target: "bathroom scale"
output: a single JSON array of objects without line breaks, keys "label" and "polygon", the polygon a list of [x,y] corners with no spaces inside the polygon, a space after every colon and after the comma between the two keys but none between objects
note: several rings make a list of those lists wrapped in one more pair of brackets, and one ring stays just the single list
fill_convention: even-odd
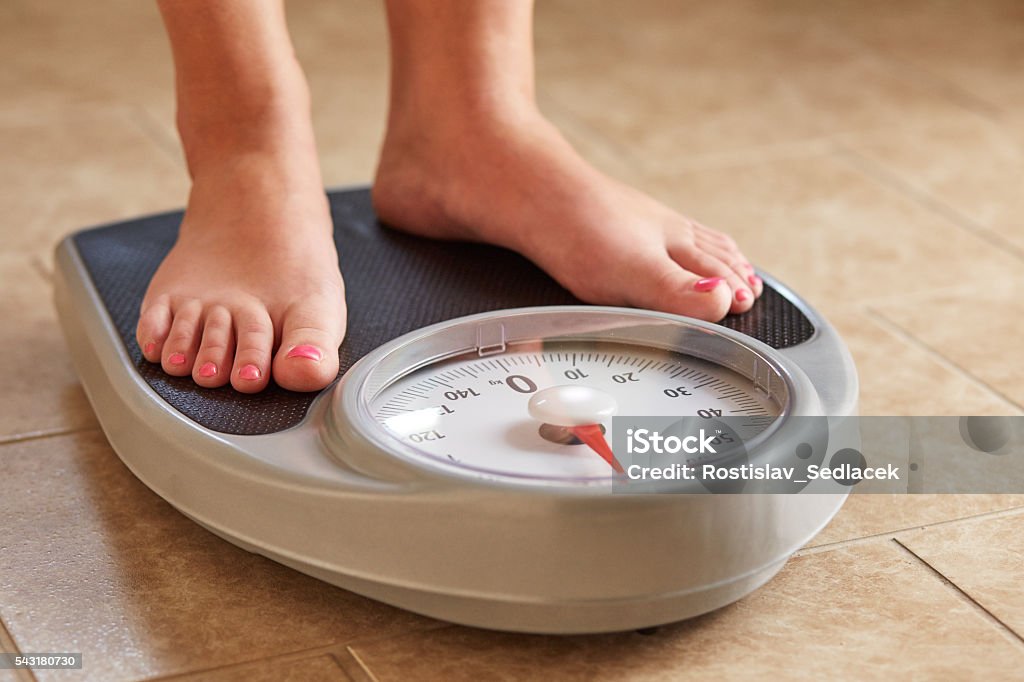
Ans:
[{"label": "bathroom scale", "polygon": [[[493,629],[542,633],[592,633],[642,628],[685,619],[731,603],[768,581],[841,508],[847,490],[774,487],[659,490],[651,495],[622,486],[624,473],[609,444],[622,414],[699,419],[740,416],[754,432],[745,455],[750,461],[790,460],[801,417],[838,421],[857,414],[857,377],[850,355],[834,329],[810,305],[765,272],[765,292],[750,311],[713,324],[661,312],[584,305],[527,260],[500,247],[423,239],[389,229],[376,221],[367,187],[328,193],[347,293],[348,332],[340,351],[340,379],[319,393],[292,393],[274,385],[256,395],[198,387],[188,378],[169,377],[142,357],[134,332],[147,282],[173,244],[183,213],[172,212],[84,230],[67,237],[58,247],[54,297],[82,385],[112,446],[135,476],[186,516],[235,545],[356,593],[441,620]],[[802,442],[799,458],[823,462],[841,442]]]}]

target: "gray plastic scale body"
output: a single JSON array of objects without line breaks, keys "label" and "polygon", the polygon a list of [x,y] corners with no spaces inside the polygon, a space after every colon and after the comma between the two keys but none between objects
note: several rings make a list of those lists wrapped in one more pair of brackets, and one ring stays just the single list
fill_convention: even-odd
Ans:
[{"label": "gray plastic scale body", "polygon": [[[377,226],[364,189],[330,194],[349,298],[349,333],[341,352],[343,380],[314,397],[273,388],[262,396],[242,396],[228,388],[208,391],[165,375],[142,359],[132,337],[139,303],[153,270],[173,241],[181,214],[171,214],[80,232],[58,247],[56,299],[75,365],[110,443],[135,476],[183,513],[226,540],[330,583],[409,610],[463,624],[516,631],[574,633],[626,630],[684,619],[730,603],[762,585],[833,517],[846,497],[844,493],[656,495],[618,494],[592,474],[593,466],[575,455],[559,475],[545,476],[545,459],[489,458],[488,452],[515,452],[519,438],[533,437],[501,370],[489,378],[472,363],[517,355],[535,382],[562,368],[558,349],[587,348],[612,358],[610,349],[662,354],[664,369],[693,357],[740,385],[767,388],[777,402],[779,429],[799,415],[828,415],[835,424],[856,413],[857,381],[851,358],[831,326],[790,291],[765,274],[768,291],[752,312],[717,325],[641,311],[578,306],[570,295],[524,260],[499,248],[422,241]],[[435,408],[432,395],[401,397],[403,381],[414,387],[425,376],[451,395],[503,401],[489,432],[487,416],[446,421],[455,453],[398,437],[388,423],[414,408],[416,400]],[[610,381],[613,359],[607,372],[585,371],[628,408],[631,399]],[[773,430],[757,456],[775,457]],[[434,366],[459,385],[429,374]]]}]

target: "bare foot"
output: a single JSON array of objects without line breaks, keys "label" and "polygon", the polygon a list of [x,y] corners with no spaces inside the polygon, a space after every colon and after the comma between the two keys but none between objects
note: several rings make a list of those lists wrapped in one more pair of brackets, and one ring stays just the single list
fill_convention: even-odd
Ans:
[{"label": "bare foot", "polygon": [[394,112],[377,173],[373,197],[377,213],[384,222],[410,232],[432,237],[483,241],[511,248],[531,259],[580,299],[596,304],[627,305],[717,321],[729,313],[747,311],[762,291],[762,283],[732,238],[675,212],[642,193],[604,175],[584,161],[549,122],[534,111],[500,120],[484,116],[432,126],[406,119]]},{"label": "bare foot", "polygon": [[294,168],[295,158],[282,158],[274,153],[243,154],[196,171],[188,207],[178,241],[152,279],[142,305],[136,338],[147,360],[161,363],[163,370],[174,376],[190,376],[202,387],[216,387],[231,383],[238,391],[253,393],[265,388],[271,376],[284,388],[300,391],[318,390],[334,379],[338,371],[338,350],[345,328],[344,289],[334,245],[329,210],[316,170]]}]

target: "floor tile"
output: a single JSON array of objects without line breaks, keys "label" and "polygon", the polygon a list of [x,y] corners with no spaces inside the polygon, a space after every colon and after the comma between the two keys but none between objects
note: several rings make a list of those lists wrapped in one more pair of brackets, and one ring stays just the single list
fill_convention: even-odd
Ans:
[{"label": "floor tile", "polygon": [[325,183],[329,187],[367,183],[372,180],[385,127],[387,112],[388,70],[388,43],[383,3],[375,0],[347,0],[340,2],[324,2],[320,0],[301,0],[288,3],[289,24],[298,56],[304,67],[311,91],[313,120]]},{"label": "floor tile", "polygon": [[985,0],[967,3],[951,2],[936,3],[924,0],[894,3],[877,0],[867,2],[848,0],[840,3],[815,3],[822,6],[816,13],[827,18],[836,33],[852,37],[864,45],[914,68],[922,75],[947,86],[962,97],[976,99],[979,107],[986,105],[1010,112],[1020,112],[1024,101],[1024,84],[1017,76],[1024,67],[1024,11],[1015,0]]},{"label": "floor tile", "polygon": [[182,163],[149,136],[137,121],[139,110],[107,107],[78,107],[51,114],[24,109],[16,116],[10,113],[0,129],[0,145],[9,161],[0,167],[0,194],[4,200],[5,245],[6,249],[48,254],[63,236],[79,228],[182,206],[187,195],[188,179]]},{"label": "floor tile", "polygon": [[873,307],[878,313],[934,351],[997,391],[1018,406],[1024,406],[1024,345],[1020,342],[1024,336],[1024,298],[1020,295],[1024,288],[1024,263],[1013,276],[990,271],[986,263],[981,280],[974,287],[942,291],[879,303]]},{"label": "floor tile", "polygon": [[994,494],[904,494],[896,495],[874,494],[856,494],[849,496],[843,507],[826,528],[807,544],[809,548],[879,535],[886,537],[894,537],[898,532],[1004,510],[1024,508],[1024,495]]},{"label": "floor tile", "polygon": [[10,670],[0,670],[0,682],[27,682],[32,679],[24,671]]},{"label": "floor tile", "polygon": [[14,438],[97,426],[96,419],[72,367],[54,309],[52,288],[25,254],[5,253],[0,256],[0,279],[4,284],[3,294],[0,298],[0,316],[5,321],[0,328],[0,376],[4,376],[4,389],[0,394],[0,442]]},{"label": "floor tile", "polygon": [[953,219],[982,232],[998,246],[1014,250],[1024,265],[1024,226],[1020,219],[1024,206],[1024,145],[1014,131],[987,116],[967,113],[955,116],[935,116],[932,120],[867,134],[844,136],[840,144],[867,159],[881,176],[906,184],[908,190],[917,192],[950,213]]},{"label": "floor tile", "polygon": [[329,188],[371,183],[374,177],[380,148],[383,141],[387,111],[387,84],[383,73],[360,74],[354,73],[334,75],[311,73],[310,78],[313,91],[313,119],[324,183]]},{"label": "floor tile", "polygon": [[4,39],[0,44],[0,60],[18,68],[5,68],[0,75],[0,83],[6,96],[0,110],[13,105],[36,111],[57,109],[72,105],[103,103],[138,104],[160,101],[163,108],[173,107],[173,74],[170,51],[162,28],[156,4],[117,0],[101,3],[67,3],[56,0],[8,0],[5,4]]},{"label": "floor tile", "polygon": [[[637,184],[690,215],[734,234],[755,262],[793,286],[831,319],[851,348],[860,372],[863,414],[1009,414],[1024,406],[1020,358],[1021,183],[1024,178],[1024,11],[1016,0],[970,2],[814,0],[700,2],[547,0],[536,7],[537,76],[541,106],[587,158],[612,175]],[[1021,669],[1021,648],[926,567],[887,540],[896,537],[990,612],[1022,633],[1024,606],[1019,597],[1020,517],[1001,513],[1024,508],[1024,495],[856,495],[776,580],[741,603],[696,620],[654,632],[590,638],[529,638],[445,626],[383,606],[319,583],[227,545],[180,516],[128,474],[97,431],[0,445],[0,548],[0,614],[24,651],[77,647],[99,662],[74,679],[123,679],[180,674],[189,679],[335,679],[374,674],[380,679],[580,677],[590,679],[905,677],[1012,679]],[[183,206],[188,188],[174,126],[173,68],[155,4],[121,0],[90,4],[42,0],[0,2],[0,61],[0,150],[0,203],[4,208],[0,361],[0,439],[96,425],[65,354],[46,281],[53,243],[76,227]],[[289,24],[313,94],[313,117],[327,186],[367,182],[372,176],[386,118],[387,44],[381,0],[288,0]],[[0,682],[31,679],[0,670]],[[73,677],[40,670],[41,681]]]},{"label": "floor tile", "polygon": [[899,65],[851,41],[839,41],[807,20],[805,9],[782,6],[768,13],[757,3],[665,3],[652,0],[625,5],[603,4],[599,10],[580,12],[580,3],[569,1],[539,5],[537,25],[538,83],[551,99],[598,131],[632,150],[635,155],[665,171],[687,167],[694,156],[714,156],[729,150],[793,142],[828,134],[888,126],[900,120],[923,118],[959,107],[929,83],[903,72]]},{"label": "floor tile", "polygon": [[898,540],[1024,639],[1024,593],[1020,588],[1024,573],[1024,509],[1020,514],[1004,516],[992,519],[970,520],[900,535]]},{"label": "floor tile", "polygon": [[861,310],[847,306],[826,305],[820,310],[836,329],[848,347],[854,360],[860,382],[860,414],[890,416],[988,415],[1020,415],[1024,411],[935,355]]},{"label": "floor tile", "polygon": [[[0,669],[0,682],[31,682],[32,678],[31,674],[28,670]],[[19,653],[19,651],[10,637],[2,623],[0,623],[0,652],[7,653]]]},{"label": "floor tile", "polygon": [[[705,224],[732,234],[752,261],[777,276],[815,305],[860,303],[918,292],[930,292],[964,282],[982,284],[995,280],[1014,280],[1021,271],[1021,261],[894,189],[861,172],[839,155],[779,159],[661,176],[647,187],[659,198]],[[935,316],[952,315],[953,309],[928,309]]]},{"label": "floor tile", "polygon": [[[98,431],[0,446],[0,471],[6,490],[0,501],[0,547],[0,615],[23,650],[43,651],[77,649],[92,663],[83,679],[139,678],[234,664],[369,636],[387,637],[435,623],[327,585],[228,544],[177,513],[129,473]],[[58,678],[40,670],[41,681]]]},{"label": "floor tile", "polygon": [[262,661],[247,665],[202,672],[173,678],[177,682],[348,682],[348,677],[333,657],[328,654],[303,659],[283,661],[278,660]]},{"label": "floor tile", "polygon": [[773,581],[747,598],[714,613],[646,635],[631,633],[603,636],[551,638],[493,633],[463,628],[450,628],[354,645],[352,651],[376,680],[474,680],[493,676],[501,680],[560,679],[600,680],[747,679],[893,679],[899,677],[926,679],[1011,679],[1024,663],[1024,647],[1006,637],[922,564],[891,543],[879,542],[796,558]]},{"label": "floor tile", "polygon": [[[59,111],[68,107],[119,107],[143,112],[147,129],[159,136],[161,144],[177,155],[172,57],[155,4],[117,0],[97,5],[14,1],[8,9],[11,39],[0,45],[0,59],[20,66],[0,74],[0,86],[24,111]],[[375,0],[291,0],[287,7],[292,38],[310,84],[313,100],[313,117],[327,186],[369,182],[372,176],[386,118],[387,66],[387,37],[382,3]],[[139,177],[141,170],[126,170],[124,178]],[[168,185],[163,178],[149,180],[153,186]],[[175,204],[183,204],[185,194],[175,194]],[[180,191],[185,176],[172,185]],[[0,120],[6,108],[0,104]]]}]

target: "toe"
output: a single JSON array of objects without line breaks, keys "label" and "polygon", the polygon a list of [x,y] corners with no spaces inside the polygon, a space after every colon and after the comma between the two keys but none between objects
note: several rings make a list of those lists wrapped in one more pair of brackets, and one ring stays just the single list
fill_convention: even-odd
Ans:
[{"label": "toe", "polygon": [[232,311],[236,344],[236,348],[230,378],[232,386],[240,392],[253,393],[263,390],[267,385],[269,378],[270,360],[274,339],[274,331],[270,316],[264,308],[254,306],[240,308]]},{"label": "toe", "polygon": [[172,319],[169,303],[166,297],[162,297],[143,308],[141,313],[136,332],[137,342],[146,360],[155,363],[160,362],[163,346],[171,327]]},{"label": "toe", "polygon": [[762,294],[764,290],[764,284],[762,279],[757,273],[753,266],[749,262],[743,261],[742,266],[741,266],[746,277],[746,280],[751,288],[755,296],[759,298]]},{"label": "toe", "polygon": [[718,247],[713,244],[698,242],[699,247],[709,255],[719,260],[723,264],[730,269],[735,277],[730,276],[730,284],[734,289],[734,293],[740,291],[736,288],[737,282],[742,282],[750,291],[753,295],[751,301],[759,297],[763,291],[763,280],[757,275],[753,266],[740,254],[736,254]]},{"label": "toe", "polygon": [[732,291],[729,312],[734,313],[741,313],[751,309],[755,299],[754,293],[745,277],[741,277],[739,273],[725,261],[717,257],[703,248],[699,242],[678,246],[670,246],[669,252],[671,257],[681,266],[691,272],[704,277],[723,277]]},{"label": "toe", "polygon": [[232,320],[230,312],[222,306],[213,306],[206,313],[203,327],[202,338],[193,368],[192,375],[195,382],[203,387],[212,388],[223,386],[230,380],[234,347]]},{"label": "toe", "polygon": [[753,266],[740,250],[734,239],[727,235],[695,222],[697,242],[702,249],[727,264],[750,289],[756,299],[763,293],[763,282],[756,272]]},{"label": "toe", "polygon": [[172,311],[173,315],[170,331],[163,345],[161,356],[161,365],[165,372],[173,376],[188,376],[192,370],[201,335],[202,303],[197,300],[193,299],[179,305]]},{"label": "toe", "polygon": [[692,317],[713,322],[719,321],[728,313],[732,298],[730,290],[723,277],[706,277],[685,269],[666,255],[650,259],[642,271],[644,275],[630,279],[635,292],[631,302],[635,306]]},{"label": "toe", "polygon": [[344,335],[345,310],[327,300],[312,302],[290,309],[283,319],[282,340],[273,363],[273,375],[276,382],[286,389],[297,391],[313,391],[322,389],[336,378],[339,365],[338,348]]}]

